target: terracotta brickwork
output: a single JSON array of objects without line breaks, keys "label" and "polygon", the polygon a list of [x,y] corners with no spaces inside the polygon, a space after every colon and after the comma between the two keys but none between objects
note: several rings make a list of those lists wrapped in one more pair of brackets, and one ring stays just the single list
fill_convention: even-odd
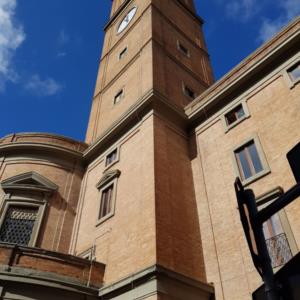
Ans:
[{"label": "terracotta brickwork", "polygon": [[[264,173],[244,183],[259,196],[277,188],[285,191],[296,183],[285,154],[300,141],[300,82],[292,82],[287,70],[300,60],[299,18],[215,84],[202,29],[203,20],[195,14],[194,1],[187,0],[113,0],[110,20],[105,28],[106,32],[86,138],[87,144],[51,134],[35,133],[13,134],[0,139],[0,226],[9,205],[35,205],[38,211],[30,242],[26,247],[7,244],[0,244],[0,280],[5,287],[3,295],[43,300],[44,290],[56,299],[102,299],[140,298],[152,300],[193,299],[212,299],[215,288],[216,300],[251,300],[251,294],[261,283],[250,257],[239,217],[233,183],[240,174],[234,153],[239,147],[252,140],[259,144],[258,154],[263,163]],[[300,245],[300,203],[296,201],[281,212],[282,221],[292,254],[296,254]],[[242,120],[228,126],[225,115],[240,104],[246,112]],[[134,7],[137,11],[126,28],[118,33],[118,28],[128,12]],[[18,271],[29,280],[21,286],[17,284],[20,280]]]},{"label": "terracotta brickwork", "polygon": [[[14,270],[18,268],[21,269],[30,270],[32,276],[36,270],[36,276],[41,276],[44,278],[51,278],[51,274],[58,279],[66,281],[70,280],[84,285],[88,285],[99,288],[102,285],[104,272],[104,265],[96,262],[91,262],[88,260],[58,253],[37,249],[22,247],[11,245],[0,244],[0,261],[1,265],[7,266],[10,268],[10,272],[14,273]],[[22,274],[26,276],[26,273]]]},{"label": "terracotta brickwork", "polygon": [[192,173],[189,156],[188,139],[185,134],[159,117],[156,117],[154,121],[155,127],[154,133],[155,139],[155,201],[156,205],[157,259],[158,264],[192,278],[202,281],[206,281],[202,250],[200,228],[197,215],[197,207],[193,184]]},{"label": "terracotta brickwork", "polygon": [[[251,299],[251,293],[262,283],[252,263],[246,243],[239,218],[236,199],[233,187],[233,183],[237,174],[233,157],[233,149],[237,146],[242,145],[244,141],[256,135],[259,139],[269,167],[270,173],[249,185],[256,195],[261,195],[278,186],[286,190],[294,185],[295,181],[285,154],[300,141],[299,123],[300,115],[300,104],[299,100],[300,86],[290,89],[287,81],[282,75],[283,66],[270,76],[265,78],[255,86],[245,91],[238,99],[245,100],[251,116],[226,133],[221,117],[220,111],[204,126],[196,127],[196,139],[198,154],[192,161],[194,173],[194,182],[196,190],[200,226],[202,237],[205,265],[208,282],[214,282],[216,290],[217,299],[244,300]],[[300,242],[300,227],[299,216],[300,202],[296,201],[284,209],[292,232],[290,247],[296,241],[296,252]]]},{"label": "terracotta brickwork", "polygon": [[120,160],[109,169],[118,169],[121,173],[116,185],[116,199],[114,213],[112,217],[101,224],[97,225],[100,206],[101,194],[96,186],[106,170],[105,165],[105,158],[109,151],[105,152],[95,161],[89,165],[83,182],[80,209],[78,213],[79,217],[76,235],[75,253],[78,254],[94,246],[96,259],[107,265],[104,279],[106,283],[114,282],[123,277],[155,264],[156,260],[155,226],[154,179],[154,160],[153,121],[151,115],[132,131],[119,139],[116,145],[119,149]]},{"label": "terracotta brickwork", "polygon": [[[0,181],[11,178],[15,176],[29,172],[34,172],[46,178],[58,186],[58,190],[56,191],[48,198],[45,211],[35,246],[50,250],[68,253],[69,249],[80,187],[83,171],[80,160],[81,151],[87,147],[84,144],[52,135],[31,133],[33,134],[16,135],[7,137],[3,139],[0,145],[1,150]],[[2,191],[1,205],[2,213],[4,209],[5,199],[10,196]],[[30,194],[23,193],[23,196],[15,195],[16,199],[31,198]],[[71,155],[69,159],[67,157],[68,153]],[[12,197],[15,197],[13,192]]]},{"label": "terracotta brickwork", "polygon": [[[159,92],[165,100],[181,109],[193,100],[184,94],[184,84],[194,91],[195,96],[200,94],[214,81],[201,27],[202,21],[194,14],[191,1],[186,2],[187,8],[178,1],[137,0],[128,2],[127,6],[116,12],[107,27],[99,70],[86,138],[87,143],[93,142],[113,126],[115,122],[119,122],[124,114],[148,97],[150,92],[155,91]],[[136,14],[127,29],[117,35],[118,27],[128,11],[136,6]],[[123,91],[122,100],[114,104],[114,97],[122,90]],[[179,48],[180,44],[188,50],[188,55],[183,54]],[[113,12],[120,6],[121,2],[115,2]],[[120,59],[120,53],[126,48],[125,56]]]}]

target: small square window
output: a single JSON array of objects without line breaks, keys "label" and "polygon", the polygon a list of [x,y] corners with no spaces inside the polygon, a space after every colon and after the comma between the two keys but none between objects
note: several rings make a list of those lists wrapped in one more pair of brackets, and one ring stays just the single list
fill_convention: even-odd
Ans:
[{"label": "small square window", "polygon": [[100,209],[98,219],[100,220],[109,215],[112,214],[112,202],[113,196],[114,184],[112,184],[106,188],[102,190],[101,198]]},{"label": "small square window", "polygon": [[107,166],[105,167],[109,166],[118,160],[118,150],[117,148],[115,149],[106,156],[105,166]]},{"label": "small square window", "polygon": [[227,132],[234,127],[250,116],[247,106],[246,102],[244,101],[241,102],[232,108],[231,108],[225,112],[226,113],[222,116],[222,120],[225,130],[225,132]]},{"label": "small square window", "polygon": [[196,94],[191,88],[185,85],[184,84],[183,90],[184,94],[188,97],[193,100],[195,99],[197,95]]},{"label": "small square window", "polygon": [[232,110],[225,115],[226,124],[228,125],[232,125],[233,123],[237,122],[237,121],[245,116],[245,112],[242,104],[240,104],[237,106]]},{"label": "small square window", "polygon": [[290,68],[287,71],[287,72],[289,76],[292,81],[296,81],[300,80],[300,62],[298,62],[298,63],[294,65]]},{"label": "small square window", "polygon": [[116,104],[120,102],[124,96],[124,91],[123,89],[121,90],[115,95],[114,100],[114,104]]},{"label": "small square window", "polygon": [[177,43],[177,47],[179,51],[183,54],[188,57],[190,57],[190,52],[182,43],[178,41]]},{"label": "small square window", "polygon": [[235,155],[239,170],[240,174],[242,180],[245,180],[249,178],[262,171],[263,169],[262,163],[259,156],[256,146],[253,140],[252,141],[235,151]]},{"label": "small square window", "polygon": [[123,59],[126,55],[128,50],[128,47],[126,47],[120,52],[119,56],[119,60]]}]

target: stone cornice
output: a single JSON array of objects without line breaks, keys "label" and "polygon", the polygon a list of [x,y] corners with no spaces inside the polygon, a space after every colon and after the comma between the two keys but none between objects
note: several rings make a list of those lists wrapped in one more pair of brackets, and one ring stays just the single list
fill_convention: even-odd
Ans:
[{"label": "stone cornice", "polygon": [[60,146],[47,144],[43,143],[18,142],[13,142],[15,143],[0,144],[0,154],[14,154],[18,153],[25,154],[26,152],[30,153],[33,151],[35,151],[41,154],[46,154],[49,156],[55,156],[62,157],[67,160],[81,160],[83,156],[82,152],[77,151],[68,149]]},{"label": "stone cornice", "polygon": [[[144,292],[149,294],[154,293],[161,292],[163,293],[175,284],[180,284],[184,285],[187,289],[191,288],[201,292],[201,294],[214,295],[214,288],[210,285],[190,278],[175,272],[159,265],[153,265],[143,270],[129,276],[117,282],[105,286],[99,290],[99,296],[104,298],[105,297],[110,296],[116,297],[134,289],[138,287],[157,280],[161,284],[156,284],[152,285],[152,289],[143,288]],[[191,297],[187,294],[185,294],[187,299],[199,299],[199,294],[195,295],[195,292]],[[169,282],[169,284],[166,284],[166,278]],[[188,290],[185,289],[185,292],[188,293]],[[178,299],[183,299],[179,297]]]},{"label": "stone cornice", "polygon": [[[132,0],[126,0],[117,10],[113,15],[105,26],[104,29],[106,31],[110,25],[114,22],[124,9],[126,7],[127,7]],[[194,19],[198,21],[200,25],[203,25],[204,23],[203,19],[194,12],[186,5],[180,1],[178,0],[176,0],[176,3],[185,9]],[[153,3],[150,4],[153,5]]]},{"label": "stone cornice", "polygon": [[277,61],[278,57],[283,54],[289,49],[294,46],[300,45],[300,17],[298,17],[273,38],[245,59],[231,71],[213,85],[190,104],[186,106],[185,111],[190,121],[194,121],[201,115],[206,115],[206,110],[210,107],[218,104],[230,93],[241,88],[241,86],[249,85],[249,79],[254,77],[262,71],[262,69]]},{"label": "stone cornice", "polygon": [[[43,176],[35,172],[29,172],[21,174],[6,179],[1,182],[1,186],[4,191],[9,190],[28,190],[38,192],[42,192],[51,193],[57,190],[58,186]],[[25,182],[27,181],[31,182],[29,183]]]},{"label": "stone cornice", "polygon": [[103,177],[102,177],[98,183],[97,182],[96,188],[99,189],[106,185],[107,183],[112,181],[114,179],[119,177],[121,173],[121,171],[117,169],[115,170],[110,170],[104,173]]},{"label": "stone cornice", "polygon": [[187,116],[185,115],[183,110],[168,102],[166,98],[157,91],[152,89],[151,89],[138,101],[131,107],[118,119],[99,137],[92,143],[84,153],[83,157],[86,163],[88,163],[96,157],[103,148],[108,144],[110,140],[114,138],[119,134],[127,130],[129,125],[135,124],[141,121],[144,115],[153,109],[163,111],[168,114],[172,118],[176,118],[184,127],[187,122]]}]

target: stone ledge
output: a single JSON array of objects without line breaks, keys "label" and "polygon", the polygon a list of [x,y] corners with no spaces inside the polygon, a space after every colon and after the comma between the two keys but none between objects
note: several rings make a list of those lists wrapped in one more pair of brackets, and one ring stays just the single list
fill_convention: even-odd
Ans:
[{"label": "stone ledge", "polygon": [[103,300],[108,299],[127,299],[144,299],[153,295],[162,294],[169,295],[170,299],[187,300],[185,299],[194,300],[210,300],[214,299],[214,288],[212,285],[194,280],[185,276],[163,267],[159,265],[153,265],[141,271],[131,275],[119,281],[103,287],[99,289],[99,295]]},{"label": "stone ledge", "polygon": [[71,151],[80,152],[82,153],[88,146],[88,145],[80,141],[77,141],[65,136],[54,134],[47,133],[31,132],[21,133],[11,134],[4,137],[0,139],[0,145],[17,143],[22,144],[20,143],[42,144],[56,146],[67,149]]}]

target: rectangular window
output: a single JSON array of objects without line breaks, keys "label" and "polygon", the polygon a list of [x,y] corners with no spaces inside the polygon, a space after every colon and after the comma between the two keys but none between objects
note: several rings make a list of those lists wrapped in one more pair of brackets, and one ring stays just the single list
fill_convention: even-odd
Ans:
[{"label": "rectangular window", "polygon": [[10,205],[7,210],[0,231],[0,241],[10,243],[27,246],[30,242],[33,231],[34,226],[37,219],[38,213],[38,208],[32,207],[20,206],[16,206]]},{"label": "rectangular window", "polygon": [[115,95],[114,100],[114,104],[116,104],[120,102],[123,97],[124,92],[123,89],[121,90]]},{"label": "rectangular window", "polygon": [[114,184],[113,184],[108,187],[102,190],[101,201],[100,206],[100,210],[98,219],[100,220],[106,216],[112,213],[112,200],[113,194]]},{"label": "rectangular window", "polygon": [[183,90],[185,95],[191,99],[194,100],[196,97],[197,96],[195,92],[189,87],[185,85],[184,86]]},{"label": "rectangular window", "polygon": [[226,124],[228,125],[228,126],[233,124],[244,117],[245,116],[245,112],[242,104],[240,104],[226,114],[225,115]]},{"label": "rectangular window", "polygon": [[[279,267],[285,264],[293,257],[293,253],[298,253],[298,251],[294,237],[292,232],[284,208],[275,214],[265,222],[263,224],[263,230],[266,242],[267,247],[271,261],[272,267],[275,268]],[[277,200],[284,193],[282,187],[276,187],[276,188],[256,198],[257,206],[258,210],[261,210],[270,205],[272,202]]]},{"label": "rectangular window", "polygon": [[106,167],[110,165],[118,159],[118,149],[115,149],[106,156],[106,160],[105,165]]},{"label": "rectangular window", "polygon": [[119,56],[119,60],[122,60],[120,59],[124,58],[127,53],[128,47],[126,47],[120,52]]},{"label": "rectangular window", "polygon": [[283,230],[280,218],[278,214],[275,214],[268,220],[263,224],[263,229],[269,254],[271,259],[272,268],[276,268],[285,264],[293,257],[286,234]]},{"label": "rectangular window", "polygon": [[235,151],[235,156],[237,163],[241,179],[244,180],[248,179],[259,173],[263,170],[263,166],[256,147],[254,140],[253,140],[248,143]]},{"label": "rectangular window", "polygon": [[299,62],[287,70],[287,72],[292,81],[296,81],[300,80],[300,62]]},{"label": "rectangular window", "polygon": [[185,55],[185,56],[190,57],[190,52],[186,47],[182,45],[182,43],[178,41],[177,43],[178,49],[179,51]]}]

